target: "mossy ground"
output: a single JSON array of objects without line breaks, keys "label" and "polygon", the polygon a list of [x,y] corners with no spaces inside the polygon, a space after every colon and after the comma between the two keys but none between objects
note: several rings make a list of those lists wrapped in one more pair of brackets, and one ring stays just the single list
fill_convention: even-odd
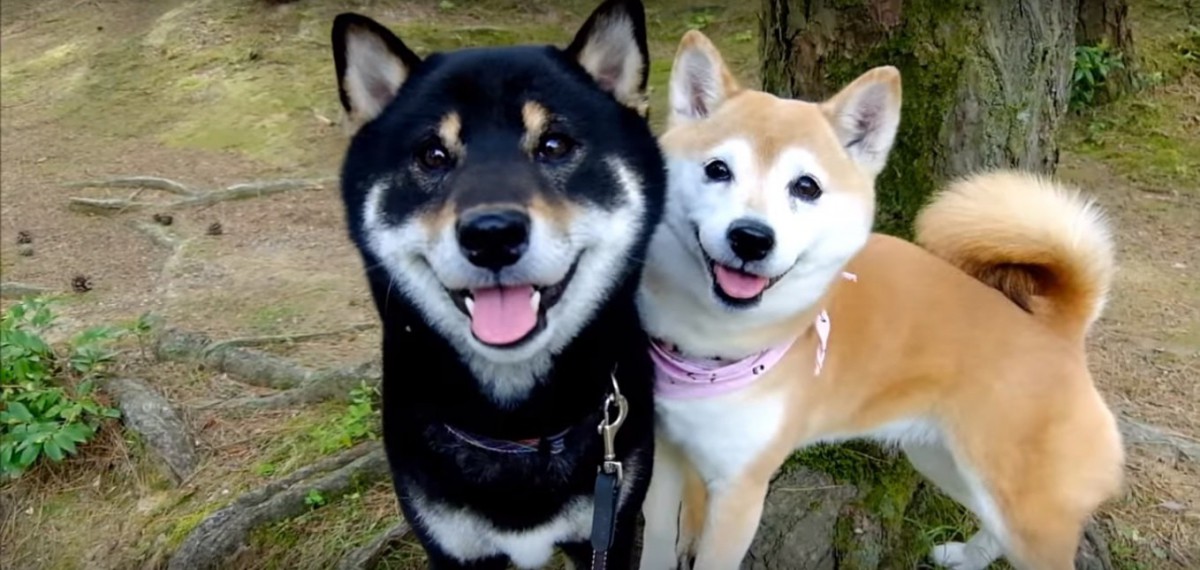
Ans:
[{"label": "mossy ground", "polygon": [[[592,1],[574,0],[539,5],[518,0],[296,3],[280,6],[233,0],[81,3],[70,0],[7,0],[0,16],[0,104],[3,110],[3,205],[0,267],[6,279],[53,285],[84,271],[96,278],[96,290],[86,296],[62,295],[67,320],[81,325],[126,318],[148,308],[164,311],[179,323],[220,336],[297,332],[348,325],[373,318],[351,249],[344,242],[334,193],[280,197],[180,214],[175,230],[200,235],[207,223],[220,218],[228,229],[225,238],[198,237],[169,276],[159,276],[165,256],[119,223],[67,213],[58,182],[113,175],[157,174],[200,185],[221,185],[253,178],[327,175],[337,167],[345,140],[335,125],[339,115],[327,35],[332,15],[345,9],[367,13],[390,25],[420,53],[466,45],[567,41],[592,7]],[[202,519],[238,495],[344,444],[335,430],[345,404],[329,404],[296,410],[250,414],[187,412],[205,458],[195,479],[182,487],[170,487],[138,443],[118,434],[67,466],[43,469],[27,482],[3,488],[0,559],[16,568],[152,567]],[[1113,171],[1099,182],[1126,193],[1127,183],[1171,197],[1200,189],[1200,121],[1196,121],[1196,39],[1178,3],[1159,0],[1133,7],[1142,53],[1162,75],[1150,89],[1074,118],[1066,136],[1068,169],[1087,174],[1103,162]],[[1112,309],[1125,340],[1106,340],[1097,366],[1111,370],[1100,382],[1123,403],[1185,433],[1200,434],[1194,419],[1143,406],[1146,401],[1195,402],[1195,389],[1170,377],[1145,380],[1143,369],[1187,369],[1200,334],[1186,307],[1200,302],[1195,270],[1200,264],[1187,249],[1187,216],[1197,216],[1200,205],[1172,200],[1138,200],[1122,212],[1148,213],[1122,227],[1133,235],[1148,232],[1160,241],[1131,244],[1125,258],[1133,282],[1120,284]],[[973,520],[918,479],[905,461],[858,444],[807,451],[794,461],[864,487],[860,508],[883,515],[892,552],[884,562],[903,569],[933,542],[970,534]],[[381,483],[318,506],[303,517],[259,530],[239,563],[255,567],[293,567],[302,561],[322,566],[391,523],[397,517],[389,488]],[[714,39],[746,85],[759,84],[757,3],[668,0],[650,3],[652,122],[660,131],[666,116],[666,83],[677,40],[687,28],[700,27]],[[1196,487],[1185,478],[1143,479],[1107,520],[1115,530],[1114,553],[1128,568],[1161,568],[1179,550],[1195,546],[1200,527],[1156,507],[1166,499],[1186,502]],[[150,379],[172,400],[185,404],[221,395],[240,395],[246,387],[192,366],[151,364],[132,357],[125,372]],[[328,364],[375,353],[377,340],[369,334],[277,350],[311,364]],[[37,255],[19,258],[9,234],[33,227]],[[384,568],[419,568],[419,554],[410,546],[388,556]],[[1184,346],[1183,357],[1153,349]],[[1143,466],[1167,478],[1175,468]]]}]

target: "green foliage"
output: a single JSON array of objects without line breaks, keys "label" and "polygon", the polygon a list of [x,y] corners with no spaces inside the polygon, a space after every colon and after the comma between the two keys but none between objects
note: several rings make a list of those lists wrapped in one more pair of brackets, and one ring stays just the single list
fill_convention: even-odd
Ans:
[{"label": "green foliage", "polygon": [[362,440],[378,438],[380,411],[377,404],[379,396],[378,390],[364,382],[350,392],[350,401],[345,412],[327,424],[317,428],[313,434],[317,441],[320,453],[324,454],[350,447]]},{"label": "green foliage", "polygon": [[318,489],[310,489],[306,495],[304,501],[306,505],[312,508],[315,508],[323,506],[327,503],[327,499]]},{"label": "green foliage", "polygon": [[32,299],[13,305],[4,313],[0,326],[0,403],[4,404],[0,416],[0,477],[17,478],[44,456],[57,463],[78,452],[78,447],[92,440],[102,420],[119,417],[119,411],[100,404],[93,396],[95,384],[116,355],[107,344],[122,334],[124,330],[107,327],[96,327],[85,330],[73,339],[63,353],[56,352],[44,339],[44,331],[52,325],[55,317],[46,300]]},{"label": "green foliage", "polygon": [[702,30],[708,27],[714,22],[715,18],[714,14],[707,10],[702,10],[692,13],[687,19],[687,27]]},{"label": "green foliage", "polygon": [[1108,79],[1112,71],[1125,68],[1121,54],[1113,51],[1105,41],[1096,46],[1076,46],[1070,98],[1070,108],[1077,111],[1092,106],[1096,101],[1098,94],[1106,92],[1112,86]]}]

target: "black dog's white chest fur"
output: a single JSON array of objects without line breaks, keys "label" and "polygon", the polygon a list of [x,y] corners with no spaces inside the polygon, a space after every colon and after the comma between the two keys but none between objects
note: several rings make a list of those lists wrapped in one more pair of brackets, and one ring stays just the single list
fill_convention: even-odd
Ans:
[{"label": "black dog's white chest fur", "polygon": [[605,449],[596,429],[615,378],[628,403],[628,415],[615,438],[614,452],[623,469],[609,567],[631,567],[632,535],[651,472],[653,452],[652,368],[635,306],[641,259],[662,212],[665,186],[664,163],[644,117],[648,60],[643,7],[636,0],[608,0],[592,14],[566,50],[544,45],[470,49],[419,57],[383,26],[363,16],[343,14],[335,20],[332,38],[341,100],[356,130],[342,166],[342,189],[348,230],[360,253],[383,328],[383,437],[400,506],[435,568],[534,568],[546,563],[557,546],[579,566],[590,560],[594,486]]},{"label": "black dog's white chest fur", "polygon": [[[466,507],[455,507],[429,500],[415,490],[410,496],[416,517],[448,554],[462,560],[472,560],[503,555],[519,568],[542,568],[548,563],[556,545],[567,543],[589,541],[592,524],[593,510],[592,497],[581,495],[567,501],[556,515],[534,528],[515,531],[498,528],[491,521]],[[623,469],[628,481],[643,481],[642,471],[635,460],[627,463]],[[621,493],[618,508],[625,508],[632,493],[628,484]]]}]

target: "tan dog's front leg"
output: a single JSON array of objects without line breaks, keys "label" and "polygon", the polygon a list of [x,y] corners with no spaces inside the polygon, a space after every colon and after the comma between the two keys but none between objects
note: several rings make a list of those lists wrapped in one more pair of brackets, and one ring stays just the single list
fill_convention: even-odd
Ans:
[{"label": "tan dog's front leg", "polygon": [[661,437],[656,437],[653,473],[643,508],[644,523],[640,570],[676,570],[678,560],[677,549],[679,545],[679,519],[682,506],[681,502],[685,483],[685,459],[675,446]]},{"label": "tan dog's front leg", "polygon": [[737,570],[750,547],[759,525],[770,480],[755,480],[744,476],[736,480],[722,484],[708,485],[708,505],[703,528],[697,547],[697,553],[693,570]]}]

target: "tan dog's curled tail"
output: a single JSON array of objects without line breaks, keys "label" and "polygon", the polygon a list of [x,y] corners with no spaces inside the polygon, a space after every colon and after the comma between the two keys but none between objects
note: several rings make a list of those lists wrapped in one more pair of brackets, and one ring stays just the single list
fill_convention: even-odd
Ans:
[{"label": "tan dog's curled tail", "polygon": [[1000,171],[974,175],[955,181],[920,212],[915,223],[916,243],[999,291],[1054,330],[1071,339],[1081,340],[1103,309],[1115,267],[1112,239],[1106,218],[1098,206],[1078,192],[1037,174],[1009,171]]}]

